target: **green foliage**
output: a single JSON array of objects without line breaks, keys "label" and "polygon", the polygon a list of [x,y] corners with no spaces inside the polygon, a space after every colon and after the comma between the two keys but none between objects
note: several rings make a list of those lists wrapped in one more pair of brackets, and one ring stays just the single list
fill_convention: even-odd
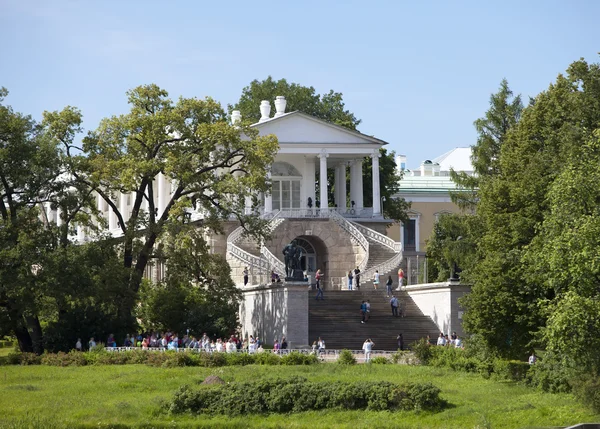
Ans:
[{"label": "green foliage", "polygon": [[300,376],[286,379],[261,380],[193,390],[187,385],[180,387],[169,404],[169,411],[175,415],[188,412],[234,416],[259,413],[285,413],[324,409],[330,409],[405,410],[437,410],[445,407],[446,402],[439,397],[440,389],[430,384],[410,384],[404,387],[387,382],[323,383],[310,382]]},{"label": "green foliage", "polygon": [[338,364],[345,365],[353,365],[357,363],[356,359],[350,350],[342,350],[339,355],[337,361]]},{"label": "green foliage", "polygon": [[72,351],[69,353],[60,352],[55,354],[51,353],[45,353],[41,358],[41,365],[58,366],[83,366],[87,364],[87,361],[85,356],[82,352]]},{"label": "green foliage", "polygon": [[298,352],[293,352],[282,355],[280,363],[283,365],[310,365],[315,364],[319,362],[317,356],[310,354],[305,354]]},{"label": "green foliage", "polygon": [[422,338],[417,341],[411,344],[411,350],[422,365],[427,365],[433,356],[433,348],[425,338]]},{"label": "green foliage", "polygon": [[495,376],[502,379],[513,381],[522,381],[526,379],[530,366],[528,362],[513,360],[497,359],[494,363],[493,371]]},{"label": "green foliage", "polygon": [[571,381],[576,379],[579,374],[579,370],[571,365],[565,365],[561,357],[552,352],[546,352],[544,357],[539,359],[528,371],[528,380],[530,384],[546,392],[555,393],[564,393],[572,391]]},{"label": "green foliage", "polygon": [[592,409],[596,413],[600,413],[600,378],[596,376],[589,377],[589,376],[574,381],[573,392],[577,399]]},{"label": "green foliage", "polygon": [[390,359],[387,358],[383,356],[379,356],[370,360],[370,363],[375,364],[389,364],[391,363]]},{"label": "green foliage", "polygon": [[352,113],[344,108],[343,95],[332,90],[325,94],[317,94],[315,88],[303,86],[295,83],[288,83],[285,79],[275,80],[270,76],[266,79],[261,81],[255,80],[243,88],[241,97],[236,104],[227,106],[229,111],[240,110],[243,119],[247,119],[253,123],[259,122],[260,116],[259,106],[262,100],[269,100],[272,106],[277,96],[285,96],[287,103],[286,112],[299,111],[337,125],[355,130],[361,121]]}]

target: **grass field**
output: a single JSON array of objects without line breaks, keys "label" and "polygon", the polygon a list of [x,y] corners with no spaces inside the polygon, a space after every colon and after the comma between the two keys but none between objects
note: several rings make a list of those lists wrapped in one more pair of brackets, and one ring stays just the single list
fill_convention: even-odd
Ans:
[{"label": "grass field", "polygon": [[[0,366],[0,427],[245,427],[345,427],[360,428],[389,427],[412,428],[509,428],[566,426],[580,422],[600,421],[600,415],[595,415],[580,405],[569,395],[545,394],[514,383],[485,380],[477,375],[447,371],[434,368],[397,365],[361,365],[345,367],[334,364],[322,364],[310,367],[258,366],[210,368],[155,368],[142,365],[82,367],[14,366]],[[442,389],[442,396],[450,402],[450,407],[439,413],[347,411],[322,411],[283,415],[249,416],[233,419],[222,416],[213,417],[175,416],[166,413],[164,403],[181,384],[197,384],[212,373],[230,382],[262,378],[301,375],[311,380],[386,380],[400,383],[404,381],[432,382]]]}]

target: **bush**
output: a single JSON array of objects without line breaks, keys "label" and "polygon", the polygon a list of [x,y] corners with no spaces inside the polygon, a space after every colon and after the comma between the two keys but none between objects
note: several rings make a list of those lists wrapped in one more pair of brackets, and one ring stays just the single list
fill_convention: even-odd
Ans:
[{"label": "bush", "polygon": [[83,366],[87,365],[86,357],[80,352],[72,351],[68,353],[60,352],[55,354],[51,353],[46,354],[42,355],[41,360],[41,364],[51,366],[59,366],[63,367],[70,366]]},{"label": "bush", "polygon": [[579,401],[592,409],[596,413],[600,413],[600,377],[596,376],[589,376],[584,378],[582,377],[573,382],[573,392]]},{"label": "bush", "polygon": [[493,370],[496,377],[501,379],[515,381],[520,381],[525,380],[530,366],[527,362],[513,360],[495,359],[494,366]]},{"label": "bush", "polygon": [[170,413],[204,413],[236,416],[248,414],[301,412],[310,410],[331,409],[404,410],[435,410],[443,408],[447,403],[439,397],[440,389],[430,384],[411,384],[407,386],[396,385],[388,382],[310,382],[300,376],[287,379],[261,380],[250,382],[202,387],[195,390],[186,385],[179,388],[168,405]]},{"label": "bush", "polygon": [[428,364],[433,355],[432,347],[429,343],[426,338],[423,338],[411,344],[411,349],[414,354],[421,364],[426,365]]},{"label": "bush", "polygon": [[397,364],[401,364],[414,365],[419,363],[415,355],[412,351],[400,351],[400,350],[392,354],[391,359],[392,363]]},{"label": "bush", "polygon": [[277,365],[281,364],[281,357],[278,355],[274,353],[264,352],[266,353],[258,353],[255,358],[255,363],[261,365]]},{"label": "bush", "polygon": [[43,362],[41,356],[34,353],[30,353],[24,352],[18,354],[19,356],[19,364],[22,365],[39,365]]},{"label": "bush", "polygon": [[280,365],[310,365],[318,363],[318,359],[315,355],[309,354],[305,354],[298,352],[292,352],[282,356],[280,359]]},{"label": "bush", "polygon": [[356,359],[352,353],[348,350],[342,350],[342,351],[339,355],[337,361],[338,364],[349,365],[353,365],[357,363]]},{"label": "bush", "polygon": [[233,366],[236,365],[242,365],[242,366],[254,364],[255,362],[255,358],[256,354],[242,353],[227,353],[226,356],[227,365]]},{"label": "bush", "polygon": [[387,364],[391,363],[389,359],[385,357],[381,356],[371,359],[370,362],[373,364]]},{"label": "bush", "polygon": [[527,375],[527,379],[528,383],[546,392],[555,393],[566,393],[571,392],[572,388],[570,381],[576,379],[578,375],[578,369],[565,365],[557,355],[551,352],[547,352],[543,358],[538,359],[536,363],[529,368]]}]

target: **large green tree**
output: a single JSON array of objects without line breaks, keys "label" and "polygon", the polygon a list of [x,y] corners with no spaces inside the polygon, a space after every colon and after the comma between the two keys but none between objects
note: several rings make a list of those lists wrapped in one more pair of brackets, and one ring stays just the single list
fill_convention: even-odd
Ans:
[{"label": "large green tree", "polygon": [[[592,162],[587,170],[577,170],[585,161],[581,158],[594,153],[592,136],[600,126],[600,66],[580,60],[572,64],[565,75],[561,75],[524,110],[518,123],[510,129],[500,151],[499,174],[480,184],[477,214],[484,229],[477,246],[479,259],[473,271],[473,290],[465,300],[467,310],[464,321],[467,330],[481,335],[494,348],[506,355],[518,355],[525,352],[536,331],[545,324],[548,316],[544,303],[554,301],[561,290],[577,289],[580,285],[582,291],[594,290],[594,263],[589,263],[594,245],[594,211],[599,203],[593,198],[572,202],[573,195],[590,196],[590,181],[584,178],[585,173],[594,176],[599,164]],[[562,224],[568,216],[565,206],[572,207],[574,220]],[[592,277],[579,285],[577,273],[587,272],[583,277]],[[572,278],[563,273],[565,266],[569,267]],[[559,249],[550,249],[554,243]]]},{"label": "large green tree", "polygon": [[[285,96],[287,102],[286,111],[300,111],[328,122],[356,131],[357,127],[361,122],[353,113],[346,109],[343,99],[343,94],[332,90],[325,94],[317,94],[314,87],[308,87],[295,83],[290,83],[285,79],[275,80],[270,76],[263,81],[254,80],[242,90],[242,95],[236,104],[228,106],[230,112],[234,110],[239,110],[243,117],[255,122],[259,122],[260,116],[259,106],[262,100],[272,101],[278,96]],[[386,201],[383,208],[386,217],[395,220],[407,220],[406,212],[410,205],[403,198],[391,198],[398,193],[401,175],[396,165],[394,152],[388,153],[386,149],[381,149],[380,172],[381,197],[385,197]],[[372,167],[370,158],[365,158],[363,164],[364,206],[372,206]],[[334,172],[330,169],[328,173],[329,202],[330,206],[334,206]],[[349,189],[349,173],[347,179],[347,189]]]},{"label": "large green tree", "polygon": [[[220,232],[223,220],[234,218],[253,233],[259,235],[263,232],[264,222],[254,216],[244,214],[244,199],[267,189],[266,166],[271,164],[279,144],[274,136],[261,137],[245,122],[232,127],[219,103],[211,99],[181,98],[176,102],[170,100],[166,91],[155,85],[146,85],[135,88],[127,93],[130,109],[129,113],[103,119],[97,130],[91,131],[83,140],[82,152],[77,151],[73,143],[74,133],[81,118],[70,109],[46,114],[45,118],[57,139],[67,148],[69,172],[76,178],[77,183],[102,197],[117,218],[122,237],[120,241],[122,260],[125,276],[118,300],[118,319],[124,330],[135,325],[134,310],[144,271],[150,260],[159,254],[157,246],[171,223],[184,221],[186,211],[196,209],[205,214],[202,225],[214,232]],[[155,178],[161,173],[173,184],[165,209],[159,213],[156,201]],[[116,196],[119,192],[131,195],[130,217],[122,212]]]}]

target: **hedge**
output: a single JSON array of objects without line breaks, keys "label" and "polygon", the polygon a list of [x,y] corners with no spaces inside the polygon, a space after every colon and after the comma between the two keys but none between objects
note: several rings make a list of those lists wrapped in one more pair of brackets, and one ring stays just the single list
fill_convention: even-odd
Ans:
[{"label": "hedge", "polygon": [[248,414],[301,412],[312,410],[329,409],[352,410],[364,409],[371,410],[442,410],[448,403],[439,397],[440,389],[430,383],[399,385],[387,382],[311,382],[302,377],[293,377],[288,379],[261,380],[223,385],[202,386],[198,388],[192,388],[187,385],[181,386],[168,404],[169,411],[174,414],[188,413],[199,414],[218,414],[230,416],[236,416]]}]

